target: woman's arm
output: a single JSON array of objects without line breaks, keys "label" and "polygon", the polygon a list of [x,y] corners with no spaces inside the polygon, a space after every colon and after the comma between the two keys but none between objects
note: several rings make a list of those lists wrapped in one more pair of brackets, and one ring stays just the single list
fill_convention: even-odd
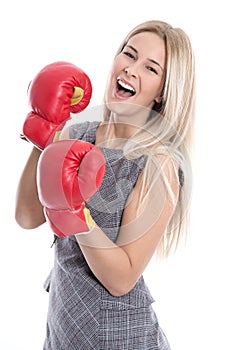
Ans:
[{"label": "woman's arm", "polygon": [[119,234],[116,244],[111,241],[98,227],[89,234],[85,235],[75,235],[88,264],[92,271],[99,280],[112,295],[117,296],[125,294],[131,290],[143,272],[155,251],[165,231],[175,209],[179,191],[179,185],[177,171],[172,161],[168,161],[164,169],[165,175],[171,187],[171,192],[167,191],[162,180],[158,180],[152,187],[149,195],[145,202],[140,208],[140,213],[138,213],[138,208],[141,204],[141,198],[140,194],[141,188],[141,178],[140,176],[124,211],[121,228]]},{"label": "woman's arm", "polygon": [[45,222],[43,208],[39,200],[36,181],[36,177],[37,165],[41,152],[40,150],[35,147],[34,146],[22,173],[18,186],[16,198],[15,217],[17,223],[23,228],[28,229],[32,229],[37,227]]}]

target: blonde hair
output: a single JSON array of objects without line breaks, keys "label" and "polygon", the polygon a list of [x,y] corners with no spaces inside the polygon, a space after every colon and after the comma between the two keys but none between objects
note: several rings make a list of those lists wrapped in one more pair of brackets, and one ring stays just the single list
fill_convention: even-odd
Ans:
[{"label": "blonde hair", "polygon": [[[140,24],[130,31],[122,43],[117,51],[116,56],[121,52],[131,37],[145,31],[154,33],[164,40],[166,52],[166,70],[161,103],[155,103],[146,124],[134,137],[134,142],[127,142],[124,150],[127,157],[135,158],[146,153],[148,157],[144,172],[144,186],[146,181],[151,181],[154,176],[153,163],[157,155],[165,155],[165,159],[173,159],[178,166],[180,182],[180,187],[179,196],[175,211],[171,219],[161,242],[157,250],[158,255],[163,256],[167,256],[174,249],[176,250],[181,237],[185,237],[188,229],[192,177],[190,160],[192,151],[195,101],[195,62],[193,52],[189,38],[185,32],[179,28],[173,28],[170,24],[160,21],[152,20]],[[111,112],[104,103],[104,120],[108,122]]]}]

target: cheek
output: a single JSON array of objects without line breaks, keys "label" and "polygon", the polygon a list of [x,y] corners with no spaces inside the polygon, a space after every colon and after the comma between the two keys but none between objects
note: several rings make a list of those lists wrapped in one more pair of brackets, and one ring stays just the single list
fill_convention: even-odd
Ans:
[{"label": "cheek", "polygon": [[106,90],[109,89],[113,88],[114,84],[115,85],[117,74],[118,76],[118,70],[117,66],[116,61],[114,61],[110,69],[107,80],[106,86]]},{"label": "cheek", "polygon": [[152,81],[148,80],[144,82],[143,87],[143,89],[144,93],[148,100],[153,100],[160,95],[161,91],[161,79],[157,79],[159,80],[155,82],[154,80]]},{"label": "cheek", "polygon": [[127,60],[121,55],[120,55],[116,57],[112,65],[112,71],[116,73],[117,74],[123,70],[127,64]]},{"label": "cheek", "polygon": [[111,72],[110,72],[107,79],[105,87],[104,96],[104,101],[107,102],[108,102],[109,97],[110,93],[111,89],[112,90],[111,86],[112,86],[111,82],[112,80],[111,76]]}]

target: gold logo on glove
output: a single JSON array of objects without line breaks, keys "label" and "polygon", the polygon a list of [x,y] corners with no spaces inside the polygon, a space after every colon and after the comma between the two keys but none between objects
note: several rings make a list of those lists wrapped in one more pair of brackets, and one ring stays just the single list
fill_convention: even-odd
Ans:
[{"label": "gold logo on glove", "polygon": [[75,86],[73,89],[74,91],[72,96],[71,99],[70,105],[72,106],[78,104],[82,99],[84,94],[84,90],[82,88]]}]

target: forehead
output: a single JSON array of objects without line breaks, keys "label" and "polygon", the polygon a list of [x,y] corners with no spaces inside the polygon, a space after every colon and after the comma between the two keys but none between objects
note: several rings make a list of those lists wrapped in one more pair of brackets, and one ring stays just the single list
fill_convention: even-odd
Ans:
[{"label": "forehead", "polygon": [[163,61],[165,61],[165,45],[164,40],[155,33],[151,32],[142,32],[135,35],[129,39],[126,45],[129,45],[136,49],[139,54],[147,56],[147,58],[156,59],[154,58],[159,58]]}]

